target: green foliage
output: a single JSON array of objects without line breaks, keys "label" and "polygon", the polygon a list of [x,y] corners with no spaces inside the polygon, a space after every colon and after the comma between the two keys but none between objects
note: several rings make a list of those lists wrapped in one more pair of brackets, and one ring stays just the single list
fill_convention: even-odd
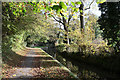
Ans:
[{"label": "green foliage", "polygon": [[103,3],[107,0],[96,0],[96,1],[98,4]]},{"label": "green foliage", "polygon": [[[52,20],[49,19],[47,20],[42,16],[38,14],[34,14],[34,12],[30,10],[36,6],[33,5],[36,5],[41,6],[37,4],[41,4],[40,3],[32,2],[25,3],[21,2],[22,3],[16,3],[12,2],[10,3],[4,3],[2,4],[3,10],[2,14],[3,22],[3,32],[2,30],[3,34],[3,40],[6,39],[4,43],[3,41],[3,54],[4,52],[7,53],[7,52],[4,51],[8,51],[4,49],[6,49],[6,48],[10,50],[12,49],[16,49],[21,48],[24,46],[26,46],[27,43],[31,43],[32,44],[38,42],[44,42],[46,43],[50,38],[51,40],[55,39],[55,36],[57,35],[54,35],[56,30],[57,29],[52,26],[55,25],[51,23],[53,23]],[[25,13],[22,10],[24,4],[26,10]],[[21,15],[24,13],[25,14],[27,13],[27,15]],[[29,35],[30,37],[27,40],[27,38]],[[18,10],[19,10],[19,12],[15,11]],[[14,14],[18,14],[19,13],[19,15],[16,15]],[[48,36],[53,36],[51,37]],[[47,7],[47,4],[46,5]],[[8,47],[10,48],[7,48]]]},{"label": "green foliage", "polygon": [[49,8],[48,12],[49,11],[51,11],[51,9],[56,11],[57,14],[59,14],[63,8],[65,11],[67,8],[66,4],[63,2],[59,2],[59,5],[53,5],[53,7]]},{"label": "green foliage", "polygon": [[72,6],[76,7],[75,6],[75,3],[73,2],[71,2]]},{"label": "green foliage", "polygon": [[25,37],[24,38],[25,32],[21,32],[21,34],[19,31],[19,33],[12,36],[11,36],[10,40],[12,44],[11,45],[12,48],[14,49],[23,48],[25,45],[26,47],[26,45],[25,41],[24,43]]},{"label": "green foliage", "polygon": [[61,44],[56,46],[59,51],[61,52],[66,51],[66,47],[65,44]]},{"label": "green foliage", "polygon": [[[2,22],[3,20],[2,28],[3,26],[2,32],[3,32],[2,36],[3,40],[2,49],[3,53],[8,53],[5,51],[8,51],[12,49],[14,43],[15,46],[17,43],[18,42],[15,43],[13,39],[12,41],[12,37],[17,33],[18,34],[17,30],[19,30],[20,33],[21,31],[23,28],[24,27],[20,27],[16,26],[19,24],[20,17],[21,19],[24,14],[22,11],[23,11],[23,9],[20,13],[19,10],[16,10],[22,8],[21,5],[22,7],[22,3],[13,3],[15,2],[8,3],[4,3],[6,2],[2,3],[2,10],[3,8],[2,15]],[[17,5],[19,5],[19,8],[17,8]],[[18,49],[20,47],[19,45]]]},{"label": "green foliage", "polygon": [[80,1],[78,1],[76,2],[74,3],[78,5],[82,4]]},{"label": "green foliage", "polygon": [[49,41],[47,40],[52,40],[56,39],[56,34],[55,36],[56,28],[52,26],[54,25],[52,20],[50,19],[46,20],[42,15],[37,14],[35,15],[39,15],[39,17],[33,16],[37,18],[36,23],[36,24],[31,25],[33,26],[32,29],[28,30],[27,32],[28,34],[26,35],[30,36],[27,40],[28,43],[34,43],[35,44],[37,42],[41,42],[46,43]]},{"label": "green foliage", "polygon": [[67,8],[67,6],[63,3],[65,2],[60,2],[59,5],[60,7],[66,10]]},{"label": "green foliage", "polygon": [[[108,53],[111,53],[113,51],[112,48],[107,45],[107,42],[106,42],[100,38],[95,39],[94,36],[96,35],[93,36],[94,33],[90,33],[90,30],[88,30],[86,34],[81,33],[83,34],[81,34],[79,31],[79,29],[74,31],[73,30],[70,34],[69,32],[69,39],[71,39],[70,45],[63,44],[59,44],[57,47],[57,49],[61,52],[65,51],[70,52],[75,52],[73,53],[81,52],[82,54],[89,55],[89,54],[94,55],[105,55],[103,56],[108,55],[110,54]],[[94,39],[96,40],[93,40]]]},{"label": "green foliage", "polygon": [[[7,7],[9,4],[9,8],[14,15],[17,16],[21,15],[25,15],[26,11],[25,4],[24,3],[20,3],[10,2],[11,3],[6,3]],[[8,10],[7,8],[6,10]]]},{"label": "green foliage", "polygon": [[60,8],[60,6],[59,5],[55,5],[51,8],[54,10],[59,10]]},{"label": "green foliage", "polygon": [[[2,3],[2,9],[3,7],[2,16],[3,23],[2,25],[3,29],[2,30],[3,34],[2,35],[3,40],[2,49],[3,53],[7,53],[9,52],[9,50],[22,48],[24,45],[25,47],[24,42],[25,38],[26,38],[24,34],[27,33],[24,31],[31,28],[27,25],[33,24],[30,22],[34,21],[34,18],[28,15],[26,16],[22,15],[26,13],[20,11],[19,13],[17,10],[17,9],[22,10],[23,7],[22,7],[24,3],[17,3],[11,2],[9,3]],[[14,15],[16,14],[18,14],[18,15]],[[18,5],[18,9],[17,7]],[[7,50],[8,52],[6,52]],[[14,13],[15,11],[15,14]]]},{"label": "green foliage", "polygon": [[[60,51],[61,49],[61,53],[63,51],[72,52],[77,53],[75,52],[80,52],[87,55],[89,54],[96,55],[109,55],[108,53],[112,52],[112,49],[106,44],[108,43],[101,39],[103,38],[101,36],[100,38],[102,30],[99,29],[99,26],[97,22],[95,21],[97,21],[97,17],[96,16],[92,14],[88,14],[87,22],[85,26],[86,26],[85,32],[84,33],[80,32],[79,25],[80,24],[76,24],[80,22],[77,20],[71,21],[70,25],[69,26],[68,38],[70,39],[70,44],[69,46],[64,44],[60,44],[57,46]],[[64,37],[60,37],[59,40],[63,40],[62,39],[64,40]],[[60,32],[63,33],[65,32]]]}]

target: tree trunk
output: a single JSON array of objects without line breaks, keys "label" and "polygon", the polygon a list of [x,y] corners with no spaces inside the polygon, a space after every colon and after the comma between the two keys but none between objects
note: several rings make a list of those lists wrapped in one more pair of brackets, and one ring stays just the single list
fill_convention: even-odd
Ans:
[{"label": "tree trunk", "polygon": [[64,43],[69,44],[68,31],[68,26],[66,26],[67,23],[65,18],[63,16],[63,24],[65,32],[65,39]]},{"label": "tree trunk", "polygon": [[68,32],[68,28],[65,24],[64,26],[65,32],[65,38],[64,43],[69,44]]},{"label": "tree trunk", "polygon": [[80,14],[80,29],[81,33],[83,29],[83,32],[85,28],[84,21],[84,13],[83,12],[84,6],[83,1],[79,8]]},{"label": "tree trunk", "polygon": [[[65,38],[64,43],[69,44],[68,32],[68,28],[67,24],[66,26],[67,22],[63,14],[60,12],[61,15],[63,20],[63,24],[65,32]],[[69,21],[68,22],[69,24]]]}]

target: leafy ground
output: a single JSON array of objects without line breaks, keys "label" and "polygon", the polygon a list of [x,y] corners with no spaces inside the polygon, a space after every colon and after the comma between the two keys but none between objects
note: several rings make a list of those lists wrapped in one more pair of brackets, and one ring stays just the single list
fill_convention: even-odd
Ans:
[{"label": "leafy ground", "polygon": [[[29,47],[26,51],[27,54],[25,55],[21,55],[23,56],[20,62],[19,63],[18,61],[19,65],[12,67],[14,66],[12,66],[5,71],[4,69],[3,72],[4,75],[2,80],[77,80],[77,78],[75,78],[75,76],[67,69],[63,66],[56,60],[55,60],[49,55],[40,49],[30,48]],[[21,65],[20,63],[21,61]]]}]

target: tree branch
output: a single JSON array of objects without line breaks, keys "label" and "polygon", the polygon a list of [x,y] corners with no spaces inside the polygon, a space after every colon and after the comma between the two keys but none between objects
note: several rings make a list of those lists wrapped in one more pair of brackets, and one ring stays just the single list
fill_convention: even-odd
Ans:
[{"label": "tree branch", "polygon": [[69,15],[68,21],[68,25],[69,25],[69,21],[70,21],[73,15]]},{"label": "tree branch", "polygon": [[85,10],[90,9],[92,4],[93,4],[94,0],[92,0],[92,2],[90,4],[88,8],[84,9]]},{"label": "tree branch", "polygon": [[80,0],[83,5],[84,5],[84,1],[82,0]]},{"label": "tree branch", "polygon": [[65,19],[63,14],[60,12],[61,15],[63,19],[63,25],[65,25],[66,21],[66,19]]},{"label": "tree branch", "polygon": [[60,11],[61,16],[64,17],[64,16]]},{"label": "tree branch", "polygon": [[63,24],[64,23],[60,21],[62,20],[58,20],[52,15],[53,18],[58,22]]}]

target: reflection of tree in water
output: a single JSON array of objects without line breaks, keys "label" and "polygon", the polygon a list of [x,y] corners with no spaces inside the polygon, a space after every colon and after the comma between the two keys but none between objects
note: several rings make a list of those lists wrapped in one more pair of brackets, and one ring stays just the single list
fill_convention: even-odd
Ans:
[{"label": "reflection of tree in water", "polygon": [[72,64],[73,63],[67,60],[62,59],[65,61],[66,61],[66,65],[65,66],[75,74],[81,79],[90,79],[95,80],[101,78],[97,75],[98,74],[94,72],[86,69],[83,69],[83,68],[79,66],[74,66],[76,65]]},{"label": "reflection of tree in water", "polygon": [[76,75],[82,80],[102,80],[100,79],[104,80],[102,79],[109,80],[108,78],[113,78],[117,76],[116,74],[110,73],[107,71],[105,71],[94,66],[86,64],[85,63],[80,61],[78,62],[75,60],[71,59],[68,57],[62,56],[55,51],[55,49],[48,49],[51,51],[46,50],[47,52],[48,53],[54,57],[55,54],[55,57],[59,62],[65,66],[72,72]]},{"label": "reflection of tree in water", "polygon": [[67,60],[66,61],[67,65],[65,66],[75,74],[77,74],[79,69],[79,67],[72,64],[73,63]]},{"label": "reflection of tree in water", "polygon": [[96,80],[101,78],[94,72],[86,70],[83,70],[76,75],[81,79],[87,79],[88,80],[89,79]]},{"label": "reflection of tree in water", "polygon": [[[59,60],[62,64],[65,65],[70,71],[73,72],[75,75],[77,75],[80,79],[87,79],[88,80],[88,79],[92,79],[93,80],[99,79],[100,77],[97,75],[98,74],[92,71],[88,70],[86,68],[83,68],[84,67],[83,65],[80,64],[80,63],[77,63],[78,65],[75,65],[76,63],[75,64],[72,62],[62,57],[63,57],[57,54],[57,58],[56,59]],[[80,66],[80,65],[82,65]],[[78,66],[79,65],[79,66]],[[88,67],[89,67],[89,66]]]},{"label": "reflection of tree in water", "polygon": [[67,58],[60,56],[62,55],[57,54],[55,55],[57,55],[56,58],[56,59],[62,63],[64,65],[72,72],[80,78],[80,79],[85,80],[101,80],[102,79],[109,80],[109,78],[114,78],[118,75],[112,73],[111,75],[108,71],[105,71],[96,67],[89,65],[86,64],[82,62],[78,62],[67,57]]}]

